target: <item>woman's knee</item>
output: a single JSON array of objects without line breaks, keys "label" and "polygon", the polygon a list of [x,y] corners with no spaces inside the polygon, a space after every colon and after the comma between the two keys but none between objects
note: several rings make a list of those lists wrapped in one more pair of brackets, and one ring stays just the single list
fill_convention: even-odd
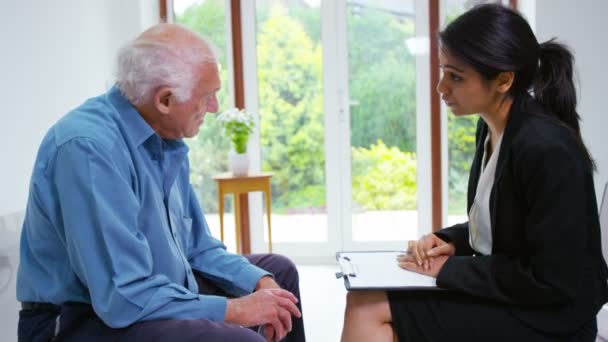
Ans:
[{"label": "woman's knee", "polygon": [[388,302],[388,298],[385,292],[377,291],[348,291],[346,299],[346,312],[349,314],[359,314],[376,317],[380,320],[385,321],[390,321],[390,307]]},{"label": "woman's knee", "polygon": [[346,297],[346,311],[352,311],[360,307],[361,307],[364,302],[364,300],[365,292],[359,291],[348,291]]},{"label": "woman's knee", "polygon": [[383,302],[387,301],[387,297],[385,292],[379,291],[347,291],[347,306],[350,302],[350,304],[356,306],[371,305],[376,303]]}]

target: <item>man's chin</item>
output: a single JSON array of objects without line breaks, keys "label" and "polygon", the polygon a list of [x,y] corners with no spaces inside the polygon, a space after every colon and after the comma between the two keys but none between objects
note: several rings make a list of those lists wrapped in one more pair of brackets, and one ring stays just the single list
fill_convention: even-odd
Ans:
[{"label": "man's chin", "polygon": [[200,130],[200,126],[197,127],[191,131],[190,131],[185,134],[184,133],[185,138],[192,138],[198,135],[198,134]]},{"label": "man's chin", "polygon": [[197,136],[198,134],[198,129],[196,132],[190,133],[184,135],[184,138],[193,138]]}]

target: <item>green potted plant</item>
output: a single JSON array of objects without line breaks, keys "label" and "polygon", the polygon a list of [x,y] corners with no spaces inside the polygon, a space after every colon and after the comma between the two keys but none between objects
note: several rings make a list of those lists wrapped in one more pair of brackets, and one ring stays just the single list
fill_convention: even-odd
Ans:
[{"label": "green potted plant", "polygon": [[249,159],[247,153],[247,143],[250,135],[253,131],[255,123],[253,114],[247,112],[243,109],[231,108],[218,115],[217,119],[221,124],[224,129],[224,133],[231,141],[231,149],[228,156],[230,168],[234,176],[244,176],[248,174],[249,164]]}]

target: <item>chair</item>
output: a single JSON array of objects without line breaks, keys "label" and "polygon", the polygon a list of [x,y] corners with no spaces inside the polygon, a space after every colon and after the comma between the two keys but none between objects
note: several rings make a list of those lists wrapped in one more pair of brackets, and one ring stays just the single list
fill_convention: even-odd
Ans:
[{"label": "chair", "polygon": [[24,211],[4,215],[0,215],[0,330],[2,333],[1,341],[10,342],[17,341],[17,322],[20,306],[16,299],[16,276],[19,259],[19,241],[24,215]]},{"label": "chair", "polygon": [[[602,249],[602,253],[605,260],[608,261],[608,182],[604,188],[599,214],[600,220]],[[600,310],[597,316],[598,332],[597,342],[602,341],[608,341],[608,304],[605,304]]]}]

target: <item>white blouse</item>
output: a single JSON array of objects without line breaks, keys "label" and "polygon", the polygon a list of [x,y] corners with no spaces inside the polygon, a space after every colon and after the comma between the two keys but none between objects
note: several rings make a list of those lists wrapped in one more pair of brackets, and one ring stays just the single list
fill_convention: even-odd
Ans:
[{"label": "white blouse", "polygon": [[502,140],[502,134],[499,138],[493,152],[487,161],[488,150],[490,146],[490,134],[488,134],[484,144],[484,152],[481,165],[481,171],[478,183],[474,202],[469,213],[469,242],[471,247],[477,252],[484,255],[490,255],[492,250],[492,232],[490,212],[490,195],[493,187],[498,157]]}]

